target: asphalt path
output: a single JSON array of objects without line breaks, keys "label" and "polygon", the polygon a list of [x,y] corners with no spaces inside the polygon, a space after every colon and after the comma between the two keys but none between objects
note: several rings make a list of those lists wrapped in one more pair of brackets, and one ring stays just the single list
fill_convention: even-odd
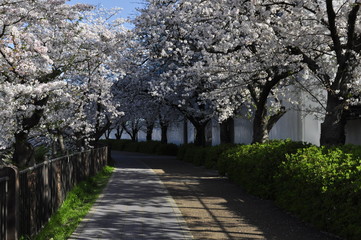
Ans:
[{"label": "asphalt path", "polygon": [[271,201],[263,200],[247,193],[224,177],[219,176],[216,171],[210,170],[177,160],[173,157],[114,151],[112,155],[116,163],[116,169],[103,193],[87,216],[70,239],[100,239],[139,240],[143,239],[156,240],[166,239],[175,240],[201,239],[208,240],[254,240],[258,239],[275,240],[333,240],[340,239],[335,236],[318,230],[276,207]]},{"label": "asphalt path", "polygon": [[140,239],[153,240],[171,239],[178,240],[187,240],[192,238],[182,217],[179,210],[167,190],[154,172],[145,165],[136,154],[130,154],[117,152],[113,152],[112,156],[116,163],[116,169],[104,191],[91,210],[71,237],[70,239],[78,239],[91,240],[95,239],[124,240],[142,240]]}]

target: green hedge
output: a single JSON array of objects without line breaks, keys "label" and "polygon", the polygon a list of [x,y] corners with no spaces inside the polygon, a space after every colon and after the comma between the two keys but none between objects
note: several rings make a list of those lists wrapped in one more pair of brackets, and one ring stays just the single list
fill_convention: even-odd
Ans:
[{"label": "green hedge", "polygon": [[249,192],[267,199],[274,199],[275,187],[274,177],[278,171],[278,167],[285,159],[287,154],[296,152],[299,148],[303,148],[309,145],[299,142],[295,142],[288,140],[274,140],[263,144],[241,145],[234,147],[224,152],[220,157],[218,161],[218,169],[221,175],[226,175],[230,179],[244,188]]},{"label": "green hedge", "polygon": [[223,144],[219,145],[210,147],[209,146],[205,154],[204,166],[207,168],[213,169],[217,169],[217,166],[218,160],[221,154],[227,150],[235,147],[237,145],[233,144]]},{"label": "green hedge", "polygon": [[160,144],[156,149],[155,154],[162,155],[177,156],[178,148],[179,147],[175,144]]},{"label": "green hedge", "polygon": [[299,215],[303,219],[325,230],[336,233],[348,239],[361,239],[361,149],[359,146],[354,146],[348,145],[346,146],[329,148],[312,146],[304,149],[300,149],[297,153],[288,155],[281,165],[280,171],[276,177],[277,192],[277,196],[276,200],[279,205]]},{"label": "green hedge", "polygon": [[186,144],[180,146],[178,152],[177,159],[193,163],[198,166],[203,165],[207,168],[211,168],[216,169],[219,156],[221,154],[226,150],[235,146],[237,145],[231,144],[223,144],[215,146],[200,147],[193,144]]},{"label": "green hedge", "polygon": [[180,146],[178,153],[178,159],[191,162],[197,165],[203,164],[209,168],[216,167],[221,175],[225,175],[251,193],[261,197],[274,200],[279,206],[297,215],[304,220],[321,229],[352,240],[361,239],[361,146],[347,145],[339,147],[319,147],[299,142],[293,142],[289,140],[275,140],[263,144],[241,145],[223,145],[211,147],[197,147],[191,144]]},{"label": "green hedge", "polygon": [[184,161],[193,163],[198,166],[203,165],[206,151],[208,149],[205,147],[199,147],[193,144],[188,144],[180,146],[177,157],[178,160],[182,160]]},{"label": "green hedge", "polygon": [[112,139],[109,139],[105,140],[99,140],[100,143],[108,145],[112,148],[110,149],[121,151],[125,151],[127,150],[124,150],[129,148],[128,146],[133,142],[130,140],[120,140]]},{"label": "green hedge", "polygon": [[138,152],[150,154],[167,155],[169,155],[176,156],[178,152],[178,146],[174,144],[165,144],[158,141],[157,141],[135,142],[130,140],[123,140],[110,139],[106,140],[100,140],[101,143],[105,144],[110,146],[112,150],[124,151],[133,152]]},{"label": "green hedge", "polygon": [[128,140],[107,140],[113,149],[118,150],[171,155],[177,155],[178,159],[196,164],[218,169],[219,173],[226,176],[249,192],[264,198],[273,200],[281,207],[297,215],[304,220],[323,230],[331,232],[351,240],[361,239],[361,146],[349,145],[337,147],[319,147],[308,144],[286,140],[274,140],[263,144],[241,145],[225,145],[202,147],[198,147],[192,144],[188,144],[178,147],[173,144],[164,145],[159,142],[145,142],[135,143]]}]

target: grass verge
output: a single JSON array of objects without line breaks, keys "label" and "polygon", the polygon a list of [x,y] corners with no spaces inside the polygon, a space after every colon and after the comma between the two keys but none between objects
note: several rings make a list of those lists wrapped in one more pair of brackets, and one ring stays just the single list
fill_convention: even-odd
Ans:
[{"label": "grass verge", "polygon": [[63,240],[69,238],[81,221],[89,211],[92,206],[106,185],[114,169],[113,167],[106,166],[102,171],[95,176],[90,178],[87,180],[80,183],[71,190],[63,203],[56,213],[52,216],[50,220],[43,229],[34,239],[39,240],[51,239],[56,240]]}]

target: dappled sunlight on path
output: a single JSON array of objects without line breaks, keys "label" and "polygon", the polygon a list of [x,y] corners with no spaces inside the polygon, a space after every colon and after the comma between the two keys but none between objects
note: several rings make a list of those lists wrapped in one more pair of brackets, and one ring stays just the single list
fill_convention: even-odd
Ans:
[{"label": "dappled sunlight on path", "polygon": [[260,239],[273,240],[336,240],[337,238],[319,231],[277,208],[271,201],[263,200],[246,193],[238,186],[230,182],[224,177],[219,176],[216,171],[204,169],[185,162],[178,161],[173,157],[155,156],[135,153],[119,152],[112,152],[117,164],[116,169],[106,189],[84,221],[70,239],[113,239],[122,240],[135,239],[160,240],[164,239],[175,240],[201,239],[208,240],[256,240]]},{"label": "dappled sunlight on path", "polygon": [[88,215],[83,223],[72,237],[72,239],[157,239],[192,239],[185,225],[173,201],[155,173],[140,161],[131,156],[114,154],[117,160],[117,167],[109,183],[102,196]]},{"label": "dappled sunlight on path", "polygon": [[178,161],[171,157],[167,158],[154,158],[142,159],[146,164],[153,168],[165,185],[181,211],[189,227],[194,239],[215,240],[255,240],[259,239],[276,240],[334,240],[338,238],[323,233],[303,223],[294,217],[280,210],[270,201],[260,199],[246,193],[238,186],[230,182],[225,178],[218,175],[216,171],[204,169],[203,167],[196,167],[189,163]]}]

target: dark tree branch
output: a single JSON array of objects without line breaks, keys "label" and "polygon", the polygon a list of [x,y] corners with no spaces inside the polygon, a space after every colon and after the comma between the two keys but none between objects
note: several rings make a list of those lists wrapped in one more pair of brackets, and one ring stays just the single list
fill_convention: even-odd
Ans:
[{"label": "dark tree branch", "polygon": [[330,87],[331,85],[330,77],[326,74],[324,73],[320,74],[319,72],[320,68],[316,61],[307,55],[298,48],[296,47],[288,47],[289,50],[291,54],[298,55],[302,55],[303,59],[302,58],[302,62],[306,64],[311,71],[318,77],[325,86]]},{"label": "dark tree branch", "polygon": [[347,34],[348,38],[347,45],[347,49],[354,49],[355,39],[355,25],[357,18],[357,14],[360,8],[360,4],[356,4],[352,9],[348,17],[348,29]]},{"label": "dark tree branch", "polygon": [[334,51],[335,51],[338,63],[340,63],[343,61],[342,54],[342,48],[339,35],[338,34],[336,23],[336,13],[334,12],[333,5],[333,0],[326,0],[327,13],[328,19],[329,24],[328,27],[330,31],[334,46]]},{"label": "dark tree branch", "polygon": [[54,68],[51,73],[45,75],[38,78],[38,81],[41,83],[48,83],[48,82],[53,80],[57,77],[61,75],[63,72],[63,71],[57,68]]},{"label": "dark tree branch", "polygon": [[267,123],[267,131],[270,132],[273,127],[282,116],[287,112],[284,106],[280,106],[282,107],[276,112],[278,113],[276,113],[271,116],[270,117]]}]

